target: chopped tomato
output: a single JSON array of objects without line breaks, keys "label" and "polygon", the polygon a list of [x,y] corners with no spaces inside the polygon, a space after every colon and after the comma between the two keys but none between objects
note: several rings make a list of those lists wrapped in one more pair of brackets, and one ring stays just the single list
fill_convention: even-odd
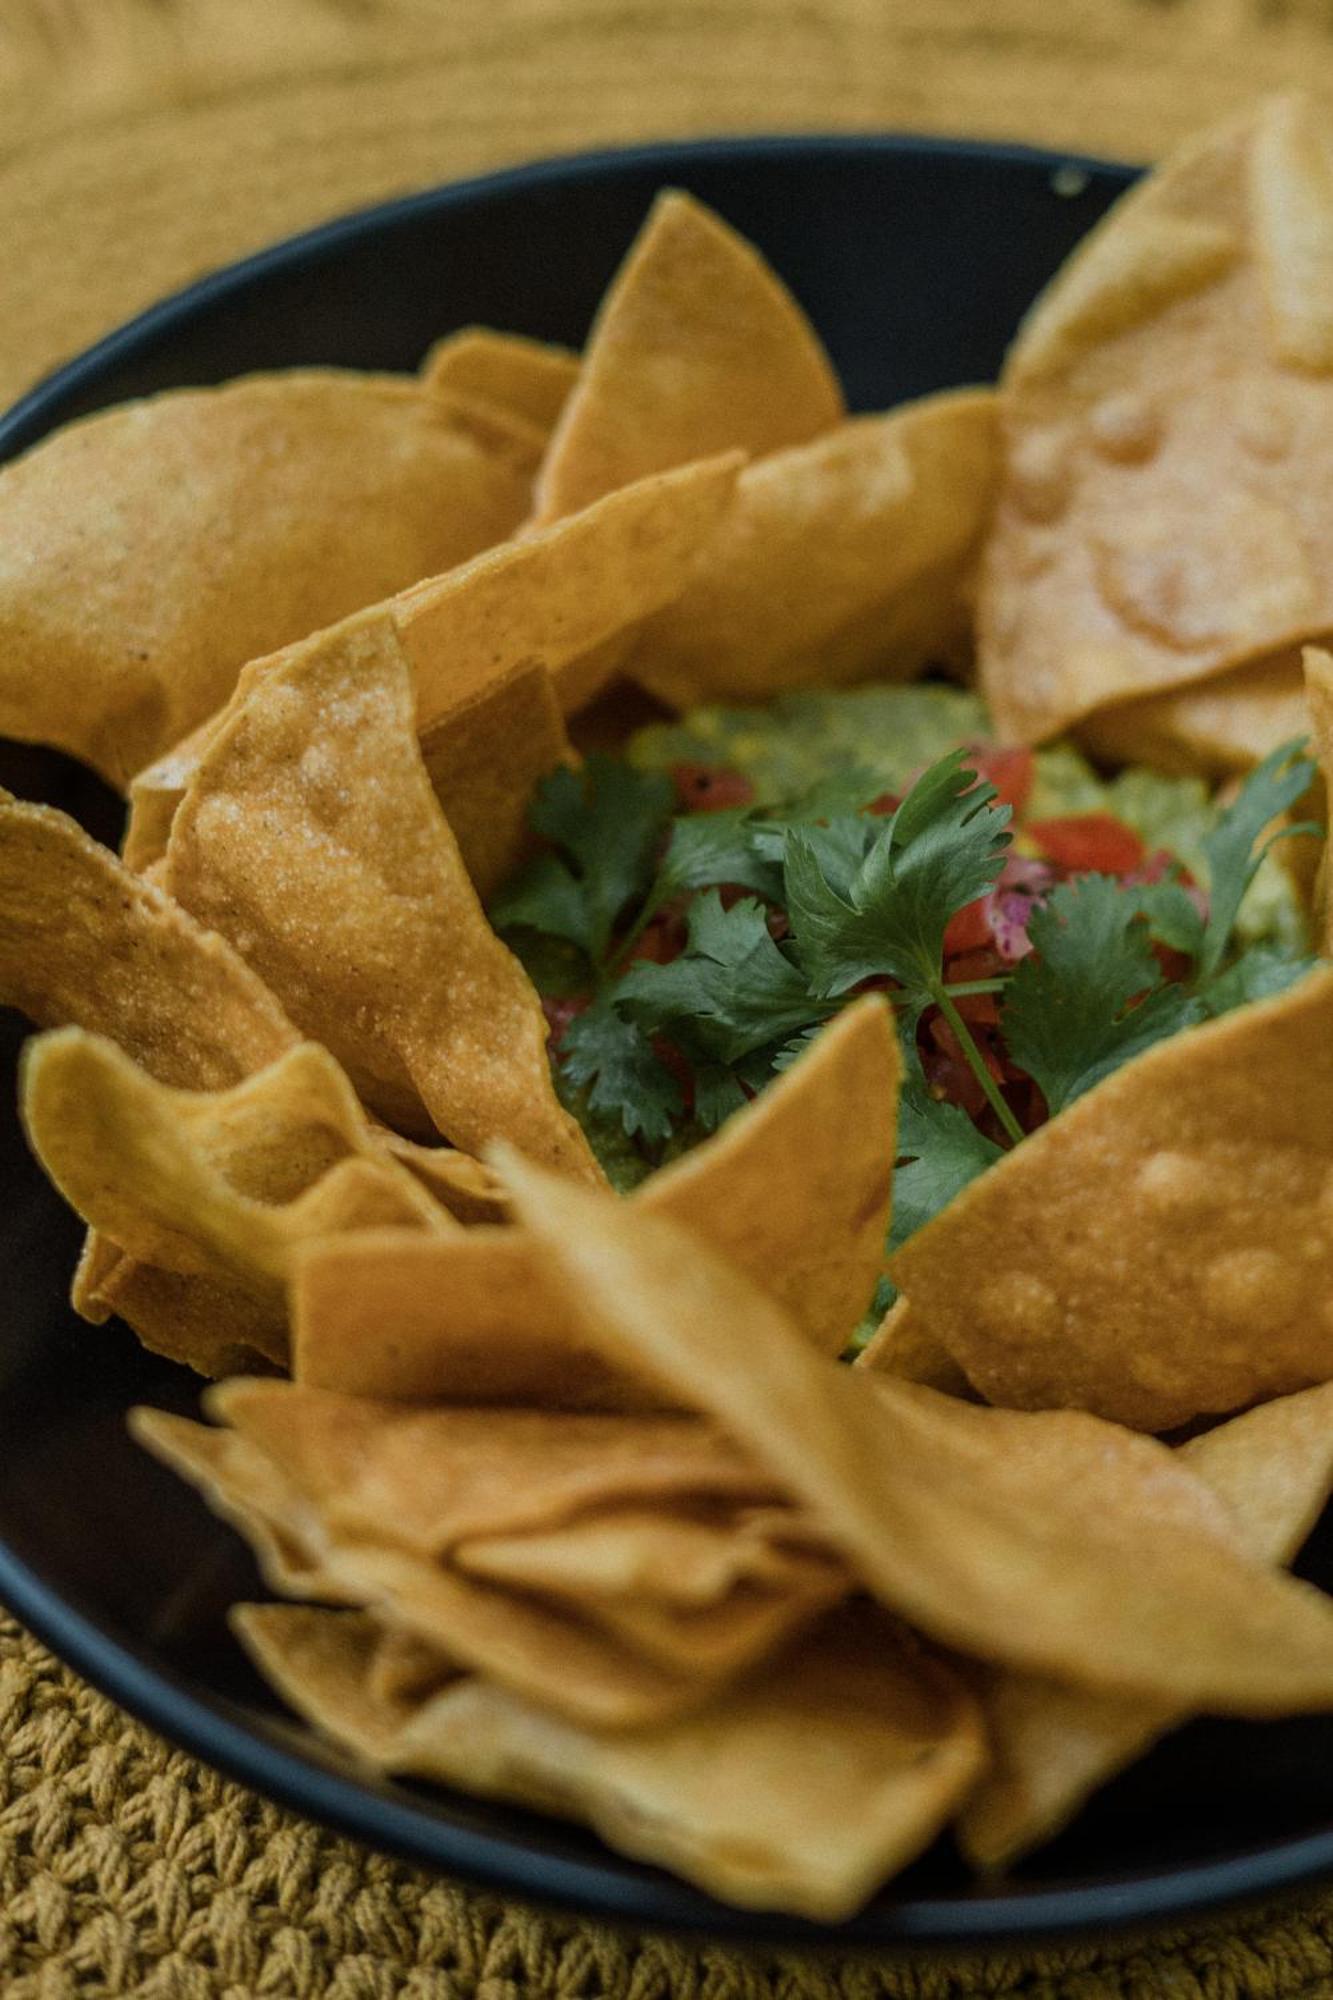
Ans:
[{"label": "chopped tomato", "polygon": [[1109,813],[1092,813],[1027,822],[1022,831],[1049,861],[1072,872],[1128,873],[1143,867],[1147,853],[1139,834]]},{"label": "chopped tomato", "polygon": [[987,909],[988,897],[982,897],[958,910],[950,919],[944,933],[943,953],[947,961],[956,954],[972,952],[990,946],[992,942],[992,931]]},{"label": "chopped tomato", "polygon": [[694,813],[732,809],[752,804],[755,790],[750,780],[740,771],[693,762],[682,762],[671,766],[670,774],[680,809]]},{"label": "chopped tomato", "polygon": [[876,797],[864,809],[865,813],[874,816],[887,816],[896,812],[901,801],[899,795],[887,790]]},{"label": "chopped tomato", "polygon": [[655,1035],[652,1039],[653,1052],[679,1085],[684,1103],[685,1112],[693,1112],[695,1087],[694,1071],[688,1060],[676,1045],[663,1036]]},{"label": "chopped tomato", "polygon": [[1009,806],[1016,816],[1022,812],[1031,791],[1035,773],[1035,759],[1033,751],[1024,747],[978,746],[968,750],[968,759],[982,780],[994,786],[997,794],[997,804]]}]

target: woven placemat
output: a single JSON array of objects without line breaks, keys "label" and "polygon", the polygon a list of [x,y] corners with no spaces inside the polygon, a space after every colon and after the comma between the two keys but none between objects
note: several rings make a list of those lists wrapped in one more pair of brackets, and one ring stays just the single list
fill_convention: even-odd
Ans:
[{"label": "woven placemat", "polygon": [[[760,129],[903,128],[1002,136],[1144,159],[1256,91],[1296,83],[1333,92],[1333,7],[1328,0],[0,0],[0,403],[123,318],[203,271],[346,209],[463,173],[616,140]],[[253,2000],[391,2000],[875,2000],[1309,2000],[1333,1994],[1333,1895],[1154,1937],[970,1962],[759,1959],[620,1934],[499,1904],[375,1855],[266,1804],[133,1724],[0,1614],[0,1995],[5,2000]]]}]

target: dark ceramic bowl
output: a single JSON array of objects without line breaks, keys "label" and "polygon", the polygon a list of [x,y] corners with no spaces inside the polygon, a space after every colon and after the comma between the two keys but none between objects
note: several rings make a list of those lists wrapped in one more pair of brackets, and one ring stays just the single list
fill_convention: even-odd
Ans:
[{"label": "dark ceramic bowl", "polygon": [[[226,1604],[259,1589],[246,1551],[185,1486],[129,1443],[123,1416],[137,1400],[191,1411],[198,1386],[184,1372],[144,1354],[124,1328],[90,1329],[71,1315],[66,1296],[80,1231],[28,1157],[15,1117],[12,1067],[25,1025],[0,1014],[5,1072],[0,1084],[0,1262],[8,1294],[0,1336],[0,1597],[56,1651],[127,1708],[207,1760],[308,1815],[418,1862],[508,1892],[646,1926],[692,1928],[736,1941],[975,1945],[1023,1936],[1143,1922],[1273,1891],[1333,1870],[1333,1722],[1191,1725],[1104,1792],[1071,1832],[998,1885],[975,1885],[943,1842],[841,1930],[729,1910],[663,1873],[616,1857],[583,1831],[531,1814],[409,1784],[372,1781],[290,1719],[251,1672],[223,1624]],[[855,407],[877,408],[939,386],[992,379],[1022,309],[1131,177],[1128,169],[1017,150],[908,140],[815,138],[661,147],[541,165],[392,204],[304,236],[201,283],[116,333],[26,397],[0,425],[0,459],[73,417],[129,396],[297,363],[411,369],[437,335],[475,320],[577,344],[613,269],[660,185],[686,185],[756,240],[802,299],[831,350]],[[0,783],[71,810],[103,838],[116,839],[120,807],[88,773],[49,753],[0,745]],[[1306,1573],[1333,1584],[1333,1534],[1307,1549]]]}]

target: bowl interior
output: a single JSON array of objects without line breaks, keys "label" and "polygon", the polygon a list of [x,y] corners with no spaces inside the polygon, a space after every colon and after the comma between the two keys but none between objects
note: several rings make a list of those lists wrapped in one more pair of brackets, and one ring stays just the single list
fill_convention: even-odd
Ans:
[{"label": "bowl interior", "polygon": [[[661,185],[686,185],[758,242],[796,291],[826,339],[856,408],[876,408],[938,387],[993,378],[1017,319],[1061,259],[1129,181],[1129,170],[1014,150],[908,141],[808,139],[653,148],[529,169],[398,203],[282,246],[155,309],[38,388],[0,423],[0,458],[15,454],[60,422],[131,395],[299,363],[410,369],[437,335],[476,320],[577,345],[618,258]],[[26,1025],[0,1014],[0,1251],[9,1293],[0,1358],[0,1597],[93,1680],[159,1728],[260,1788],[383,1847],[502,1888],[649,1925],[691,1927],[734,1938],[812,1940],[814,1926],[729,1911],[657,1871],[611,1856],[592,1836],[537,1816],[408,1785],[369,1781],[285,1717],[226,1634],[225,1606],[259,1587],[246,1552],[181,1483],[129,1444],[123,1415],[136,1400],[193,1411],[194,1378],[143,1353],[123,1327],[89,1328],[70,1314],[66,1292],[81,1232],[29,1158],[14,1111],[14,1066]],[[842,1943],[959,1942],[1139,1920],[1269,1888],[1333,1865],[1333,1723],[1303,1720],[1274,1726],[1191,1725],[1102,1794],[1073,1831],[998,1886],[974,1885],[942,1844],[836,1935]],[[118,837],[120,806],[90,774],[55,754],[0,744],[0,784],[69,809],[104,840]],[[1305,1552],[1306,1573],[1333,1583],[1333,1533],[1321,1533]]]}]

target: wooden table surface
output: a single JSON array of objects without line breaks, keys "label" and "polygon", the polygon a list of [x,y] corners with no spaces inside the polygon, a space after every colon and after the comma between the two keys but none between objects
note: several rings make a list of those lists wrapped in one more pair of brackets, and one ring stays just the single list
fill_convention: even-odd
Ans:
[{"label": "wooden table surface", "polygon": [[0,402],[120,319],[191,277],[285,233],[377,198],[488,167],[607,141],[757,129],[909,129],[1003,136],[1144,159],[1253,92],[1295,82],[1333,95],[1333,0],[2,0],[0,37]]}]

